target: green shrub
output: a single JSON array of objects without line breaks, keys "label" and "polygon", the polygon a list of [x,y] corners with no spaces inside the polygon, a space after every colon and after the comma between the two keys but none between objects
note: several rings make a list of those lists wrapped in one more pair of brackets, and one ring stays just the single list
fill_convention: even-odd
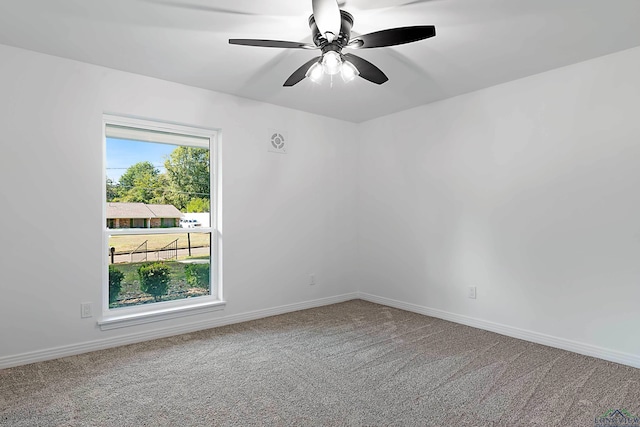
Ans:
[{"label": "green shrub", "polygon": [[191,286],[207,289],[209,288],[210,280],[210,264],[187,264],[185,267],[185,272],[186,282]]},{"label": "green shrub", "polygon": [[138,273],[140,280],[140,288],[142,292],[150,294],[154,297],[155,301],[160,301],[163,295],[167,294],[170,280],[170,267],[161,262],[156,262],[142,265],[138,269]]},{"label": "green shrub", "polygon": [[124,273],[119,270],[113,265],[109,265],[109,304],[116,302],[122,286],[121,283],[124,277]]}]

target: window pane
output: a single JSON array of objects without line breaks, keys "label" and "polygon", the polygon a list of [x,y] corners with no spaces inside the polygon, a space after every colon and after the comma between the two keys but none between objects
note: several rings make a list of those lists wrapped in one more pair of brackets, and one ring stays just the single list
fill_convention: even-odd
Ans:
[{"label": "window pane", "polygon": [[[197,297],[206,295],[215,294],[215,289],[211,289],[210,281],[211,259],[211,233],[206,233],[184,233],[125,235],[109,236],[109,262],[110,308],[126,307],[157,302]],[[118,280],[120,287],[119,292],[117,284]]]},{"label": "window pane", "polygon": [[210,209],[210,150],[205,148],[107,138],[106,144],[107,162],[105,187],[107,204],[106,210],[107,228],[165,228],[182,226],[180,220],[189,217],[188,213],[208,213]]}]

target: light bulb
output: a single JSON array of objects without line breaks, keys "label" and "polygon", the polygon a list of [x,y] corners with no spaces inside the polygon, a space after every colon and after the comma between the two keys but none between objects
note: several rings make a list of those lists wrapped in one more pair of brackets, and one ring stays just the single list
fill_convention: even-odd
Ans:
[{"label": "light bulb", "polygon": [[327,51],[323,56],[322,61],[322,65],[325,73],[330,75],[334,75],[340,72],[342,64],[342,60],[339,53],[332,51]]},{"label": "light bulb", "polygon": [[316,83],[320,83],[322,80],[324,74],[323,67],[319,62],[316,62],[310,67],[306,73],[306,77],[308,77],[312,82]]},{"label": "light bulb", "polygon": [[360,74],[358,69],[350,62],[345,60],[343,64],[342,63],[341,74],[342,78],[345,83],[350,81]]}]

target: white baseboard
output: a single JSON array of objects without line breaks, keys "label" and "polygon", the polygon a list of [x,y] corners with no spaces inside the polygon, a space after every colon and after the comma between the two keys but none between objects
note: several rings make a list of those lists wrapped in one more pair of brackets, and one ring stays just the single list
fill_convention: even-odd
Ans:
[{"label": "white baseboard", "polygon": [[630,366],[640,369],[640,356],[621,352],[557,337],[479,319],[405,302],[360,292],[358,297],[363,300],[450,321],[461,324],[515,338],[573,352]]},{"label": "white baseboard", "polygon": [[15,355],[0,357],[0,369],[2,369],[74,355],[157,339],[226,325],[239,323],[301,310],[339,303],[359,298],[358,292],[291,304],[260,310],[221,317],[209,320],[194,322],[174,327],[159,328],[155,330],[75,344],[30,352]]},{"label": "white baseboard", "polygon": [[232,324],[244,322],[311,308],[359,299],[450,321],[520,339],[614,362],[640,369],[640,356],[616,351],[552,336],[457,314],[361,292],[355,292],[336,296],[275,307],[227,316],[209,320],[195,322],[175,327],[161,328],[151,331],[104,339],[24,353],[10,356],[0,357],[0,369],[12,367],[131,344]]}]

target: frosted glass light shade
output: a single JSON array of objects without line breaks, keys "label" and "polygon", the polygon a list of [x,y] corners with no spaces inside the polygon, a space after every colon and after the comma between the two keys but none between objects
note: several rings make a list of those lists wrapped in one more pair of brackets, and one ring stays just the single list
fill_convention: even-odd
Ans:
[{"label": "frosted glass light shade", "polygon": [[344,82],[349,82],[359,75],[359,70],[352,63],[348,61],[344,61],[341,68],[341,75]]},{"label": "frosted glass light shade", "polygon": [[338,74],[341,70],[342,64],[342,60],[340,54],[334,51],[328,51],[323,55],[322,64],[325,73],[331,75]]},{"label": "frosted glass light shade", "polygon": [[306,74],[306,75],[311,81],[315,83],[319,83],[322,81],[324,74],[323,66],[318,62],[316,62],[309,68]]}]

